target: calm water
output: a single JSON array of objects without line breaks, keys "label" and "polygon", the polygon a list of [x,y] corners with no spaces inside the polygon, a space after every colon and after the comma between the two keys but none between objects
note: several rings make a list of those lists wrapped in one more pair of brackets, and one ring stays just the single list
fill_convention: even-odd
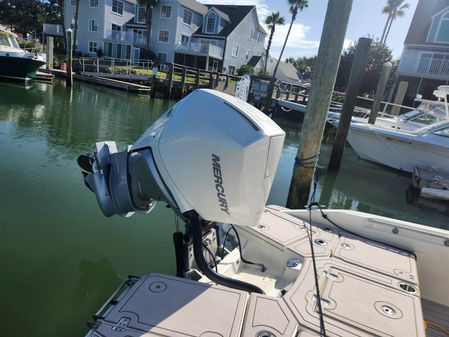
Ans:
[{"label": "calm water", "polygon": [[[115,139],[122,146],[130,144],[169,106],[170,102],[126,95],[120,92],[84,85],[75,85],[72,90],[65,88],[62,81],[51,85],[35,83],[29,88],[0,83],[0,309],[0,337],[25,336],[81,336],[87,329],[85,323],[127,274],[137,275],[151,272],[174,273],[175,269],[171,238],[175,225],[173,214],[160,203],[150,216],[136,215],[129,219],[103,217],[93,195],[85,188],[76,161],[78,154],[92,151],[97,140]],[[337,176],[323,173],[318,190],[321,203],[336,208],[350,208],[449,229],[447,207],[433,203],[418,202],[415,206],[407,203],[405,193],[411,178],[364,161],[359,161],[353,151],[347,147],[341,170]],[[278,171],[269,200],[270,203],[284,205],[299,137],[298,125],[278,121],[287,133],[287,137]],[[330,152],[330,145],[324,144],[321,153],[321,161],[324,165]]]}]

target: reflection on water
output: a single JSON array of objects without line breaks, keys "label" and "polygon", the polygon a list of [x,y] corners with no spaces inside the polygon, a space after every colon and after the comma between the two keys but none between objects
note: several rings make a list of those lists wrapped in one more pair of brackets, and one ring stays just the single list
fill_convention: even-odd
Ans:
[{"label": "reflection on water", "polygon": [[[114,288],[129,274],[137,275],[152,272],[174,274],[175,267],[171,238],[175,225],[173,213],[160,203],[149,216],[137,215],[128,219],[118,217],[104,218],[96,203],[95,196],[85,188],[76,161],[77,155],[93,151],[96,140],[116,140],[121,147],[134,142],[141,134],[171,103],[76,83],[72,89],[64,87],[64,82],[56,81],[54,85],[34,83],[29,88],[0,83],[0,268],[2,275],[0,282],[0,298],[1,336],[11,337],[29,335],[31,330],[33,336],[81,336],[86,330],[85,323],[107,298]],[[321,203],[336,208],[349,208],[447,228],[447,208],[428,203],[408,204],[405,194],[411,178],[358,159],[352,150],[347,147],[341,170],[337,175],[327,174],[323,169],[317,195]],[[278,121],[288,134],[279,167],[269,199],[270,203],[285,205],[290,179],[299,139],[299,125]],[[330,143],[324,143],[320,155],[320,162],[325,165],[330,153]]]},{"label": "reflection on water", "polygon": [[[325,167],[321,170],[319,183],[317,189],[317,199],[320,203],[330,208],[351,209],[424,224],[431,226],[449,229],[449,214],[448,203],[443,204],[424,200],[410,200],[407,194],[412,179],[409,175],[366,161],[359,159],[350,146],[346,147],[341,167],[338,173],[325,171],[332,147],[332,132],[329,132],[322,145],[320,152],[320,164]],[[283,121],[277,121],[286,132],[286,140],[278,170],[269,199],[270,203],[282,205],[286,203],[291,176],[299,141],[299,129],[297,125]]]}]

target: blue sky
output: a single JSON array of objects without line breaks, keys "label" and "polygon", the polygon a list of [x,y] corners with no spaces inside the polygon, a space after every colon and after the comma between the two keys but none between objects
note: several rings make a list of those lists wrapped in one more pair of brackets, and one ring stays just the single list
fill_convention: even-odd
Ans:
[{"label": "blue sky", "polygon": [[[312,56],[317,54],[318,47],[327,6],[328,0],[309,0],[309,7],[299,13],[293,27],[283,58],[289,57]],[[375,37],[380,38],[387,16],[382,13],[382,8],[385,4],[387,0],[353,0],[353,4],[346,35],[345,46],[348,46],[352,41],[356,41],[360,37],[365,37],[369,34]],[[273,46],[270,53],[275,57],[279,55],[291,18],[288,8],[287,0],[200,0],[204,3],[215,3],[245,5],[256,5],[261,22],[270,11],[280,11],[286,20],[286,24],[277,29],[273,40]],[[403,43],[415,10],[418,0],[405,0],[409,3],[410,8],[406,10],[405,16],[397,19],[393,24],[386,44],[393,50],[393,54],[395,58],[400,58],[403,47]]]}]

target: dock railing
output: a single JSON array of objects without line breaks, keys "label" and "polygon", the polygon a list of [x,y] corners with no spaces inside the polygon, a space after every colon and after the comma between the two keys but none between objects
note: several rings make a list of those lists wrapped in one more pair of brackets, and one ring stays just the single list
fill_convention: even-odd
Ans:
[{"label": "dock railing", "polygon": [[[307,104],[310,88],[309,84],[299,83],[279,82],[276,87],[273,94],[273,98],[290,101],[302,104]],[[354,116],[364,117],[368,116],[374,99],[372,98],[361,96],[357,96],[358,104],[354,111]],[[382,101],[381,104],[381,109],[378,113],[382,116],[392,116],[391,111],[394,106],[400,108],[401,112],[406,112],[415,109],[414,107]],[[345,95],[343,92],[334,91],[330,105],[330,111],[336,112],[340,112],[342,108]]]},{"label": "dock railing", "polygon": [[90,76],[110,77],[120,79],[127,79],[147,81],[151,78],[153,74],[152,70],[153,66],[153,61],[148,59],[142,60],[132,60],[113,58],[89,58],[83,57],[78,60],[81,75]]}]

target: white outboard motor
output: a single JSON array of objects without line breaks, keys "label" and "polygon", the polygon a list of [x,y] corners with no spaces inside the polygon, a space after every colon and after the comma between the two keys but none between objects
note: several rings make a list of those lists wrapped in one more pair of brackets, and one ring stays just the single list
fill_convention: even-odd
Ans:
[{"label": "white outboard motor", "polygon": [[79,158],[87,186],[95,192],[102,211],[108,216],[115,214],[128,215],[135,211],[150,212],[156,200],[164,200],[180,214],[193,210],[204,220],[250,226],[257,224],[266,202],[281,153],[285,134],[282,129],[264,114],[249,104],[224,93],[211,90],[202,89],[195,91],[179,102],[165,113],[127,150],[118,153],[114,142],[97,142],[97,152]]}]

